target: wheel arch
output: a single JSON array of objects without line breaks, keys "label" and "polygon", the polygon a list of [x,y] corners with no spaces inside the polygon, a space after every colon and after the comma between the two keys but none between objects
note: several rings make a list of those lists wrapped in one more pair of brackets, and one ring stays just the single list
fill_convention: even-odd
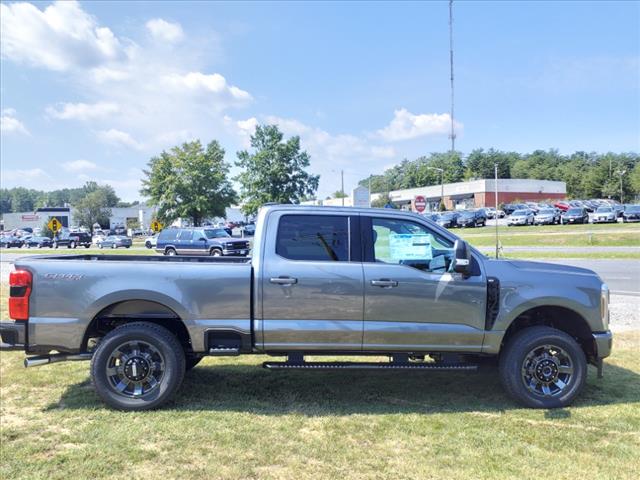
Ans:
[{"label": "wheel arch", "polygon": [[139,298],[129,298],[127,299],[114,299],[103,306],[92,316],[89,324],[85,330],[82,343],[82,351],[89,349],[91,339],[102,337],[117,327],[123,324],[144,321],[162,326],[174,334],[186,352],[192,351],[191,335],[184,321],[186,315],[179,306],[174,305],[173,301]]},{"label": "wheel arch", "polygon": [[580,345],[588,359],[594,359],[597,353],[597,349],[592,336],[592,331],[586,319],[579,313],[571,308],[555,305],[543,305],[530,308],[518,314],[509,325],[501,341],[500,351],[516,333],[526,328],[534,326],[548,326],[564,332],[573,337]]}]

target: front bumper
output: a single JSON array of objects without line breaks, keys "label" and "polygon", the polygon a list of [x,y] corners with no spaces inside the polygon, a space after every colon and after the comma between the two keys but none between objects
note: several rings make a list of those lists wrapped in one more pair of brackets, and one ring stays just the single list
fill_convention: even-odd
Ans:
[{"label": "front bumper", "polygon": [[4,351],[19,350],[25,350],[26,338],[26,322],[21,322],[8,321],[6,322],[0,322],[0,335],[1,339],[0,346],[0,350]]},{"label": "front bumper", "polygon": [[247,256],[249,252],[249,248],[244,248],[246,249],[223,249],[223,255],[226,256]]},{"label": "front bumper", "polygon": [[534,223],[539,224],[551,224],[555,223],[555,219],[553,217],[549,218],[550,217],[546,217],[542,218],[535,218]]},{"label": "front bumper", "polygon": [[612,343],[613,337],[612,333],[609,329],[608,331],[595,333],[592,334],[594,342],[596,349],[596,358],[601,359],[610,356],[612,349]]}]

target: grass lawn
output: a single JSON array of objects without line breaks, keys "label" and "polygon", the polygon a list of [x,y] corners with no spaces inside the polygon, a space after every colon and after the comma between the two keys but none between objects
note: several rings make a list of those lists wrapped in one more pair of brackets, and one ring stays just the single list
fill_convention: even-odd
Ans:
[{"label": "grass lawn", "polygon": [[[620,252],[616,251],[575,252],[570,251],[511,251],[501,253],[500,258],[513,259],[528,259],[532,260],[541,259],[559,259],[557,260],[567,259],[613,260],[621,260],[625,259],[636,260],[640,260],[640,251],[624,251]],[[493,252],[489,252],[483,248],[483,253],[492,258],[495,256]]]},{"label": "grass lawn", "polygon": [[[636,231],[624,231],[613,233],[590,232],[586,233],[566,235],[538,234],[528,234],[504,232],[499,233],[499,239],[503,246],[564,246],[568,247],[627,246],[635,246],[640,248],[640,230]],[[469,235],[468,230],[464,231],[456,230],[454,233],[467,241],[474,246],[491,246],[495,245],[495,232],[486,231],[482,236],[474,233]]]},{"label": "grass lawn", "polygon": [[639,332],[617,335],[614,355],[606,361],[605,378],[599,381],[590,367],[588,384],[578,401],[570,408],[550,411],[521,409],[504,396],[493,367],[476,374],[361,372],[270,372],[258,367],[265,357],[209,358],[187,375],[179,396],[163,410],[141,413],[121,413],[104,408],[88,383],[87,362],[60,364],[24,370],[21,365],[23,355],[19,351],[1,354],[1,479],[140,478],[147,475],[186,479],[296,479],[479,478],[638,479],[640,474],[640,385]]}]

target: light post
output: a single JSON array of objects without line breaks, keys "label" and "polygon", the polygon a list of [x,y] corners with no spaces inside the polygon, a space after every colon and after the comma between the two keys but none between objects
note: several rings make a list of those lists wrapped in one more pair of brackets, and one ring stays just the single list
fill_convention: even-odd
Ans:
[{"label": "light post", "polygon": [[440,172],[441,180],[441,197],[440,201],[441,205],[444,205],[444,189],[443,184],[444,186],[443,179],[444,169],[438,167],[428,166],[425,168],[435,170]]},{"label": "light post", "polygon": [[620,203],[623,204],[623,176],[626,172],[626,170],[621,170],[617,173],[620,175]]}]

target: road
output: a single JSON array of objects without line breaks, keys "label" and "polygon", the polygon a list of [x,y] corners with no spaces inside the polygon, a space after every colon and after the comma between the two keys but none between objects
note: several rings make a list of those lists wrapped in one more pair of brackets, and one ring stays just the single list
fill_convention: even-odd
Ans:
[{"label": "road", "polygon": [[[589,269],[594,271],[608,284],[612,294],[619,295],[627,295],[640,297],[640,261],[633,259],[615,260],[569,259],[553,260],[545,259],[539,261],[570,265]],[[11,269],[12,265],[16,258],[23,256],[19,253],[8,253],[4,250],[0,256],[0,269],[1,273],[0,278],[3,281],[8,281],[8,273]]]}]

